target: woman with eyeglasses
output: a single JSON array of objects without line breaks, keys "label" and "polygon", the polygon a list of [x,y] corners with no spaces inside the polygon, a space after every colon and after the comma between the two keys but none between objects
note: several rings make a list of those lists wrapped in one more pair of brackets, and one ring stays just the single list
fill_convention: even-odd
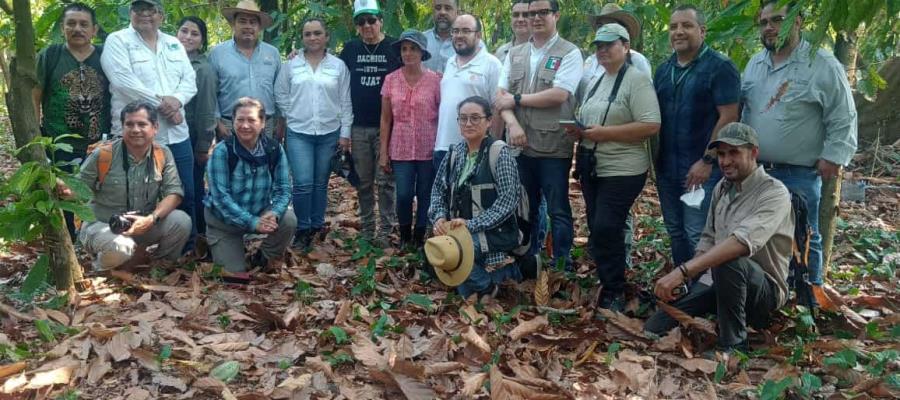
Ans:
[{"label": "woman with eyeglasses", "polygon": [[514,213],[522,196],[516,162],[505,143],[491,137],[489,133],[492,117],[491,104],[484,97],[474,96],[462,101],[458,107],[458,121],[464,141],[452,146],[439,167],[432,190],[432,202],[428,213],[435,236],[445,235],[448,231],[463,224],[472,236],[474,244],[475,264],[469,278],[456,289],[464,298],[474,294],[483,295],[494,295],[499,284],[508,279],[521,280],[521,272],[509,253],[519,245],[519,232]]},{"label": "woman with eyeglasses", "polygon": [[286,151],[293,178],[293,209],[298,221],[293,247],[304,250],[324,234],[325,213],[328,199],[327,194],[331,160],[339,142],[343,148],[349,148],[353,115],[350,93],[350,73],[343,61],[337,57],[328,53],[329,33],[323,19],[311,18],[302,23],[302,36],[303,50],[294,58],[286,63],[281,69],[275,85],[275,101],[287,121]]},{"label": "woman with eyeglasses", "polygon": [[[426,233],[427,217],[434,169],[432,159],[437,130],[438,114],[440,103],[440,75],[424,66],[423,62],[432,57],[427,48],[427,40],[424,34],[415,30],[406,30],[392,46],[401,59],[404,67],[387,75],[382,90],[379,166],[388,174],[393,173],[397,195],[397,211],[401,249],[411,246],[421,247]],[[413,201],[415,197],[416,204],[415,228],[413,232]]]},{"label": "woman with eyeglasses", "polygon": [[206,22],[195,16],[186,16],[179,22],[176,37],[184,47],[196,75],[197,94],[185,106],[185,119],[188,126],[190,138],[194,153],[195,166],[193,174],[194,178],[194,204],[195,216],[194,225],[199,233],[205,233],[206,224],[203,211],[204,185],[203,177],[211,146],[215,135],[216,120],[217,84],[217,78],[208,62],[206,52],[208,45],[208,34]]},{"label": "woman with eyeglasses", "polygon": [[657,134],[660,126],[660,111],[655,91],[649,76],[629,66],[626,62],[629,45],[629,34],[623,26],[612,22],[597,29],[594,41],[597,57],[605,72],[591,82],[583,82],[578,91],[580,107],[576,115],[583,126],[567,126],[567,133],[580,140],[576,158],[576,167],[585,200],[590,233],[589,246],[602,286],[599,307],[622,311],[625,304],[624,298],[626,258],[624,230],[629,210],[644,186],[651,161],[644,145],[650,137]]}]

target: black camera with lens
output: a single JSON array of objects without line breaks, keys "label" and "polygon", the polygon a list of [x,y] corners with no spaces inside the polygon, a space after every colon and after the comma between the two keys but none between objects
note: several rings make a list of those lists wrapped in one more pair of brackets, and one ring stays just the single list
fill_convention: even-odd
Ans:
[{"label": "black camera with lens", "polygon": [[579,145],[577,147],[575,159],[575,169],[573,172],[573,178],[579,180],[582,178],[596,178],[596,167],[597,163],[595,150]]},{"label": "black camera with lens", "polygon": [[134,213],[128,212],[130,213],[118,214],[113,214],[110,218],[108,222],[109,227],[112,233],[117,234],[121,234],[129,230],[134,222],[125,215],[134,215]]}]

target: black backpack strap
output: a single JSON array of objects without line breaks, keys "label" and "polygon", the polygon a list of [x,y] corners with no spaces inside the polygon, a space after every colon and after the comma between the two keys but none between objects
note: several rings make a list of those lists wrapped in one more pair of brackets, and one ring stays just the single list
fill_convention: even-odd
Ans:
[{"label": "black backpack strap", "polygon": [[233,133],[229,138],[225,139],[224,144],[226,146],[227,154],[227,158],[229,170],[229,174],[233,174],[234,171],[238,162],[238,157],[234,150],[235,141]]},{"label": "black backpack strap", "polygon": [[[629,68],[629,64],[625,63],[621,68],[615,79],[613,88],[608,98],[608,104],[603,116],[601,123],[601,126],[605,126],[606,121],[612,104],[616,99],[625,75]],[[585,101],[593,96],[603,77],[601,77],[592,89]],[[592,150],[596,150],[597,144],[595,142]]]},{"label": "black backpack strap", "polygon": [[264,139],[264,147],[268,163],[268,168],[270,177],[274,182],[275,171],[280,161],[281,155],[281,150],[280,146],[278,142],[274,140]]}]

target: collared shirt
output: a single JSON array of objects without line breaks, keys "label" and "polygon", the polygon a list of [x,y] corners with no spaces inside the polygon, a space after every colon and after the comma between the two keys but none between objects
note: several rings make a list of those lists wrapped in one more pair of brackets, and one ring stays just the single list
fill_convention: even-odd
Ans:
[{"label": "collared shirt", "polygon": [[277,48],[265,42],[259,42],[249,59],[238,49],[235,40],[231,39],[214,47],[210,52],[209,61],[218,77],[218,103],[219,115],[224,118],[231,119],[233,112],[233,107],[239,98],[247,96],[256,98],[263,103],[267,116],[274,116],[276,111],[274,85],[280,69],[281,61]]},{"label": "collared shirt", "polygon": [[[497,198],[491,206],[472,219],[466,221],[466,227],[472,235],[493,229],[502,223],[514,213],[520,199],[518,171],[515,160],[511,154],[508,147],[504,147],[500,152],[497,160],[496,183]],[[450,188],[447,183],[455,184],[463,173],[469,146],[465,141],[452,146],[449,153],[442,161],[435,175],[434,183],[432,187],[430,207],[428,211],[429,220],[434,223],[441,218],[448,220],[458,217],[450,214],[449,204]],[[485,255],[484,262],[487,267],[496,266],[504,263],[508,257],[505,252],[492,252]],[[452,153],[458,154],[457,159],[452,167],[449,165],[453,157]]]},{"label": "collared shirt", "polygon": [[189,57],[196,74],[197,94],[185,107],[185,118],[189,128],[190,136],[195,137],[194,146],[195,152],[208,152],[215,134],[216,120],[216,108],[217,102],[216,95],[217,79],[208,62],[206,55],[202,54],[197,54]]},{"label": "collared shirt", "polygon": [[768,278],[774,282],[778,288],[778,306],[784,305],[788,296],[787,278],[789,262],[792,252],[794,228],[789,191],[781,182],[767,174],[761,165],[738,185],[723,178],[716,186],[713,192],[712,202],[705,227],[696,248],[697,252],[705,252],[732,236],[749,249],[749,257],[762,267]]},{"label": "collared shirt", "polygon": [[453,47],[453,41],[450,35],[445,39],[440,38],[434,28],[423,32],[427,40],[426,46],[428,51],[431,55],[431,58],[423,63],[428,68],[439,73],[443,73],[448,60],[455,57],[455,51]]},{"label": "collared shirt", "polygon": [[391,130],[389,147],[390,159],[398,161],[431,160],[433,152],[438,120],[438,112],[441,101],[440,85],[441,77],[437,72],[426,69],[414,86],[410,86],[403,74],[403,70],[399,69],[386,76],[381,93],[391,104],[393,123]]},{"label": "collared shirt", "polygon": [[[593,81],[605,72],[604,67],[599,63],[595,53],[591,53],[584,61],[582,82],[587,81]],[[651,65],[648,59],[642,54],[630,48],[629,52],[631,56],[631,65],[636,69],[634,70],[642,72],[653,78]]]},{"label": "collared shirt", "polygon": [[[575,94],[583,74],[582,56],[580,51],[577,47],[563,57],[558,68],[553,81],[553,87],[563,89],[567,91],[571,94]],[[534,81],[534,75],[538,69],[538,64],[546,55],[547,50],[551,48],[560,38],[559,34],[557,33],[547,41],[543,47],[535,49],[533,39],[524,45],[530,48],[529,56],[530,69],[529,81]],[[510,63],[508,52],[506,58],[503,62],[503,66],[499,80],[499,87],[504,90],[509,90],[509,83]]]},{"label": "collared shirt", "polygon": [[657,69],[654,84],[662,116],[659,157],[657,161],[657,173],[670,179],[679,179],[685,176],[693,164],[703,156],[713,131],[719,119],[718,106],[737,104],[740,100],[740,76],[734,64],[726,57],[704,44],[697,58],[687,65],[683,66],[678,65],[677,54],[673,55]]},{"label": "collared shirt", "polygon": [[284,64],[275,83],[275,100],[282,114],[286,119],[288,128],[292,131],[310,135],[324,135],[340,129],[341,138],[350,138],[353,116],[350,87],[350,74],[344,62],[337,57],[327,53],[315,69],[307,61],[302,51],[298,56]]},{"label": "collared shirt", "polygon": [[[183,105],[188,103],[197,92],[194,70],[183,46],[175,37],[159,32],[155,51],[150,49],[138,32],[130,25],[126,28],[110,34],[106,40],[101,58],[102,67],[110,83],[112,124],[112,134],[121,136],[122,128],[119,116],[121,111],[127,104],[137,100],[145,101],[155,106],[159,105],[163,96],[172,96],[182,104],[181,114],[185,115]],[[155,139],[159,144],[175,144],[189,139],[189,131],[186,121],[173,125],[165,118],[160,118],[158,132]]]},{"label": "collared shirt", "polygon": [[761,161],[813,167],[819,158],[840,165],[847,165],[855,153],[857,146],[857,114],[854,101],[844,68],[831,53],[822,49],[817,49],[814,56],[810,58],[811,45],[804,39],[786,61],[777,67],[772,64],[770,53],[765,50],[753,56],[744,70],[742,84],[743,104],[742,121],[755,129],[758,133]]},{"label": "collared shirt", "polygon": [[[242,146],[236,141],[224,141],[217,144],[207,166],[207,178],[209,193],[203,203],[218,218],[232,225],[241,227],[248,231],[255,231],[262,211],[271,210],[280,221],[291,200],[291,184],[287,159],[281,146],[279,145],[280,158],[271,177],[267,165],[254,167],[239,157],[233,172],[229,172],[227,146],[232,143],[236,146]],[[262,138],[259,138],[255,152],[259,153]],[[262,157],[266,156],[263,149]]]},{"label": "collared shirt", "polygon": [[502,66],[500,61],[489,53],[486,48],[481,47],[474,57],[461,67],[458,63],[458,58],[455,56],[449,60],[440,83],[441,97],[437,134],[434,150],[439,151],[446,151],[451,146],[463,140],[457,120],[459,103],[466,98],[473,96],[480,96],[492,103],[496,95],[496,91]]},{"label": "collared shirt", "polygon": [[97,221],[106,223],[112,215],[132,211],[136,211],[143,215],[148,215],[154,211],[159,201],[170,195],[183,196],[183,189],[171,151],[165,146],[160,146],[165,155],[163,171],[157,171],[150,148],[142,159],[137,160],[131,155],[126,153],[128,158],[128,170],[124,169],[123,153],[125,149],[124,142],[120,139],[112,143],[112,152],[109,168],[102,185],[98,181],[98,169],[97,162],[100,151],[96,149],[87,157],[78,174],[78,178],[94,191],[90,204]]}]

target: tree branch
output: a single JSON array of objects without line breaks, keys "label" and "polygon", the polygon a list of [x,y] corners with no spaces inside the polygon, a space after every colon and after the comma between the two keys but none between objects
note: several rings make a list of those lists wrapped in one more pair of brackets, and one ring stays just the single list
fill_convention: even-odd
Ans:
[{"label": "tree branch", "polygon": [[0,9],[1,9],[8,14],[11,15],[13,14],[13,10],[9,4],[6,0],[0,0]]}]

